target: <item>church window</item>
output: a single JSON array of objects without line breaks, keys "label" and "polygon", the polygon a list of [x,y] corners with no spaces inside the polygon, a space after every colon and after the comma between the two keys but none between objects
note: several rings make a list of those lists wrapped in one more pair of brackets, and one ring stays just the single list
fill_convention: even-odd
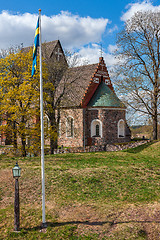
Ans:
[{"label": "church window", "polygon": [[60,48],[58,48],[57,52],[54,53],[57,55],[57,61],[60,61],[60,57],[64,54],[62,54]]},{"label": "church window", "polygon": [[110,84],[110,80],[109,79],[105,79],[105,84],[108,85]]},{"label": "church window", "polygon": [[96,136],[99,136],[99,125],[97,123],[96,128]]},{"label": "church window", "polygon": [[98,119],[96,119],[92,121],[91,124],[91,137],[102,137],[102,122]]},{"label": "church window", "polygon": [[125,123],[123,119],[121,119],[120,121],[119,119],[118,126],[118,137],[121,138],[125,137]]},{"label": "church window", "polygon": [[99,83],[99,78],[94,77],[96,78],[93,79],[94,83]]},{"label": "church window", "polygon": [[60,120],[59,125],[58,136],[61,137],[61,122]]},{"label": "church window", "polygon": [[73,123],[73,117],[69,117],[67,118],[66,127],[66,136],[69,137],[73,137],[73,132],[74,128]]}]

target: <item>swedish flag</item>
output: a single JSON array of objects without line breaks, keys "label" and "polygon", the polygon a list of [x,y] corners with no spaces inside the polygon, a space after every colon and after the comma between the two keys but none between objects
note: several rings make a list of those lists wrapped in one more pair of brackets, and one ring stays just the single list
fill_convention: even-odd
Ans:
[{"label": "swedish flag", "polygon": [[38,19],[36,28],[34,41],[33,52],[33,58],[32,73],[32,78],[36,70],[37,62],[36,60],[37,56],[37,49],[39,45],[39,36],[40,32],[39,25],[39,17]]}]

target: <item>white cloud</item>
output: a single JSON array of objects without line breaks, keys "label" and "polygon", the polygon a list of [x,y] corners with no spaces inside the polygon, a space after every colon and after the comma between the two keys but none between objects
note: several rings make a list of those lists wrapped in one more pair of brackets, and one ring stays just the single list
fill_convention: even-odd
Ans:
[{"label": "white cloud", "polygon": [[[102,35],[105,31],[109,19],[99,18],[95,19],[90,17],[81,17],[77,15],[73,15],[68,12],[61,12],[60,14],[49,17],[42,14],[42,41],[50,41],[58,39],[61,41],[64,48],[79,48],[85,44],[89,44],[91,42],[100,42]],[[7,48],[11,46],[20,45],[22,42],[24,46],[29,46],[33,44],[35,27],[36,27],[37,15],[28,13],[22,14],[18,14],[14,15],[4,10],[0,15],[0,48]]]},{"label": "white cloud", "polygon": [[150,2],[152,1],[147,0],[149,1],[144,1],[140,3],[140,2],[135,3],[131,3],[126,6],[126,9],[129,9],[122,15],[121,20],[124,21],[125,21],[131,18],[136,12],[141,11],[155,11],[160,10],[160,5],[156,6],[152,6],[154,5]]},{"label": "white cloud", "polygon": [[21,15],[12,15],[5,11],[3,11],[0,15],[0,37],[1,35],[0,42],[0,48],[7,48],[11,46],[18,45],[22,44],[20,43],[28,44],[26,43],[31,44],[33,41],[33,37],[32,35],[34,31],[33,29],[36,28],[33,26],[33,22],[37,23],[36,22],[37,17],[28,13]]},{"label": "white cloud", "polygon": [[113,45],[109,44],[108,47],[108,52],[110,53],[114,53],[114,50],[115,52],[118,48],[117,45]]},{"label": "white cloud", "polygon": [[[100,45],[96,44],[92,44],[81,48],[78,53],[80,57],[80,63],[78,64],[84,64],[84,62],[88,62],[90,64],[94,63],[98,63],[99,62],[99,58],[101,55],[101,49]],[[109,50],[110,48],[110,53],[106,53],[104,48],[103,51],[103,57],[108,68],[110,68],[117,64],[118,64],[118,60],[116,59],[115,58],[112,53],[113,53],[114,46],[112,45],[110,45]]]}]

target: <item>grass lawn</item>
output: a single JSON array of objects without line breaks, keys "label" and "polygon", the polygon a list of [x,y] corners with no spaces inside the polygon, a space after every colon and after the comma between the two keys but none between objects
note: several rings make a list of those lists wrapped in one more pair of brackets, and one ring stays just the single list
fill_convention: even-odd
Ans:
[{"label": "grass lawn", "polygon": [[[80,153],[74,154],[62,154],[50,156],[45,156],[46,207],[46,220],[48,225],[47,229],[40,229],[42,219],[41,212],[41,173],[40,158],[13,158],[2,155],[0,157],[0,239],[50,239],[61,240],[66,239],[77,240],[106,239],[110,240],[133,239],[137,240],[148,239],[160,239],[160,142],[146,144],[133,149],[117,152]],[[21,229],[19,233],[13,232],[14,216],[14,180],[12,176],[12,169],[17,161],[22,170],[21,178],[19,179],[20,189],[20,225]]]}]

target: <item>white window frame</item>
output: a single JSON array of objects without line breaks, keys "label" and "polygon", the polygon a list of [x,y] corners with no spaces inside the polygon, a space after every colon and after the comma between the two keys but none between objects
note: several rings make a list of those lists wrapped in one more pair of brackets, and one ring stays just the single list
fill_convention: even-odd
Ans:
[{"label": "white window frame", "polygon": [[91,126],[91,137],[97,136],[96,135],[96,125],[99,125],[99,134],[102,139],[102,122],[98,119],[94,119],[93,121],[92,119]]},{"label": "white window frame", "polygon": [[62,124],[60,119],[59,123],[59,127],[58,136],[60,139],[61,135],[61,124]]},{"label": "white window frame", "polygon": [[[125,121],[122,119],[121,118],[118,122],[118,138],[125,138]],[[123,121],[123,132],[120,128],[120,125]]]},{"label": "white window frame", "polygon": [[105,83],[106,85],[110,85],[110,80],[109,79],[105,79]]},{"label": "white window frame", "polygon": [[95,83],[99,83],[99,78],[95,77],[93,79],[94,84]]}]

